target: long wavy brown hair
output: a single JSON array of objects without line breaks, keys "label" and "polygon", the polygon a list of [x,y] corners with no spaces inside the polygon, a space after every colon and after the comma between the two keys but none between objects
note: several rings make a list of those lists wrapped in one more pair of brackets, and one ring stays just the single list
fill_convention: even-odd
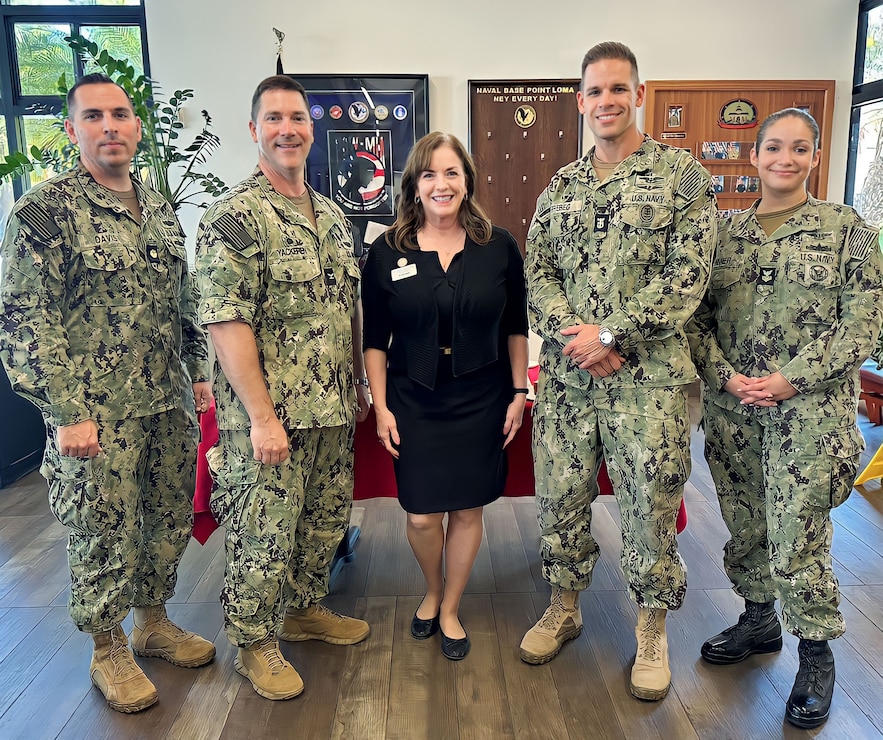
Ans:
[{"label": "long wavy brown hair", "polygon": [[422,205],[415,200],[419,175],[430,168],[432,155],[440,146],[447,145],[456,153],[463,166],[468,196],[462,201],[459,213],[459,220],[469,239],[480,245],[487,244],[492,234],[492,225],[490,219],[474,198],[474,193],[477,171],[473,160],[459,139],[452,135],[441,132],[431,132],[417,141],[408,156],[402,176],[401,195],[395,222],[386,233],[385,237],[388,244],[400,251],[418,250],[417,235],[426,221]]}]

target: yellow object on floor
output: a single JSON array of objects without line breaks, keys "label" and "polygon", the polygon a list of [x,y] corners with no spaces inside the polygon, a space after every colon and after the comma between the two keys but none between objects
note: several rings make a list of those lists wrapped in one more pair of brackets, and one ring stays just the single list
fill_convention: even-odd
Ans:
[{"label": "yellow object on floor", "polygon": [[856,480],[854,484],[856,486],[877,478],[883,479],[883,445],[881,445],[870,462],[865,469]]}]

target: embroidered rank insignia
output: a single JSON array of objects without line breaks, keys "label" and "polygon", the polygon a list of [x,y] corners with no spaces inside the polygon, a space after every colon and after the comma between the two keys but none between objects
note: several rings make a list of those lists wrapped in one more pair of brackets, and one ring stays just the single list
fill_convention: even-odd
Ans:
[{"label": "embroidered rank insignia", "polygon": [[18,218],[30,228],[37,236],[46,241],[50,241],[56,238],[61,232],[60,228],[51,217],[48,211],[43,208],[40,204],[33,202],[29,202],[21,207],[17,213]]},{"label": "embroidered rank insignia", "polygon": [[856,227],[851,230],[848,240],[849,255],[851,259],[863,261],[869,257],[872,249],[877,247],[878,239],[878,233],[873,230],[860,227]]},{"label": "embroidered rank insignia", "polygon": [[610,217],[608,213],[604,212],[599,212],[595,214],[594,223],[594,233],[606,234],[608,230],[609,219]]},{"label": "embroidered rank insignia", "polygon": [[756,283],[756,290],[759,295],[770,295],[773,291],[776,279],[777,268],[774,266],[767,266],[761,265]]},{"label": "embroidered rank insignia", "polygon": [[217,231],[233,246],[239,250],[243,250],[256,242],[254,238],[237,220],[231,212],[221,214],[211,225]]},{"label": "embroidered rank insignia", "polygon": [[706,184],[704,175],[697,167],[683,175],[676,193],[687,200],[692,200],[701,193]]}]

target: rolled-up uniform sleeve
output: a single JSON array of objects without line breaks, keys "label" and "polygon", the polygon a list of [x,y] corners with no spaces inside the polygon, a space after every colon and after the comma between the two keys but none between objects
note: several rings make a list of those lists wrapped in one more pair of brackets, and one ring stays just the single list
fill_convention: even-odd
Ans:
[{"label": "rolled-up uniform sleeve", "polygon": [[196,266],[199,297],[199,320],[202,325],[228,321],[242,321],[252,326],[262,295],[263,255],[258,241],[256,225],[248,215],[247,205],[225,202],[218,208],[209,209],[201,221],[197,235]]}]

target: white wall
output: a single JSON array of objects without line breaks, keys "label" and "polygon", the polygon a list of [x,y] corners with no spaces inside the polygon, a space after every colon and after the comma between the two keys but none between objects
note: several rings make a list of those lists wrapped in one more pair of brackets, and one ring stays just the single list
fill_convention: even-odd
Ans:
[{"label": "white wall", "polygon": [[[248,0],[145,0],[152,73],[166,91],[189,86],[197,91],[189,115],[195,126],[203,107],[211,113],[223,146],[210,162],[210,169],[231,184],[248,175],[257,160],[247,127],[251,93],[260,80],[275,72],[276,41],[273,26],[287,34],[282,48],[285,73],[429,74],[431,127],[468,139],[468,79],[578,78],[582,56],[589,47],[602,40],[621,40],[636,52],[642,79],[832,79],[837,83],[828,195],[841,200],[845,181],[849,110],[859,0],[627,0],[623,2],[496,0],[452,0],[436,4],[402,0]],[[185,230],[193,235],[198,214],[183,214]]]}]

